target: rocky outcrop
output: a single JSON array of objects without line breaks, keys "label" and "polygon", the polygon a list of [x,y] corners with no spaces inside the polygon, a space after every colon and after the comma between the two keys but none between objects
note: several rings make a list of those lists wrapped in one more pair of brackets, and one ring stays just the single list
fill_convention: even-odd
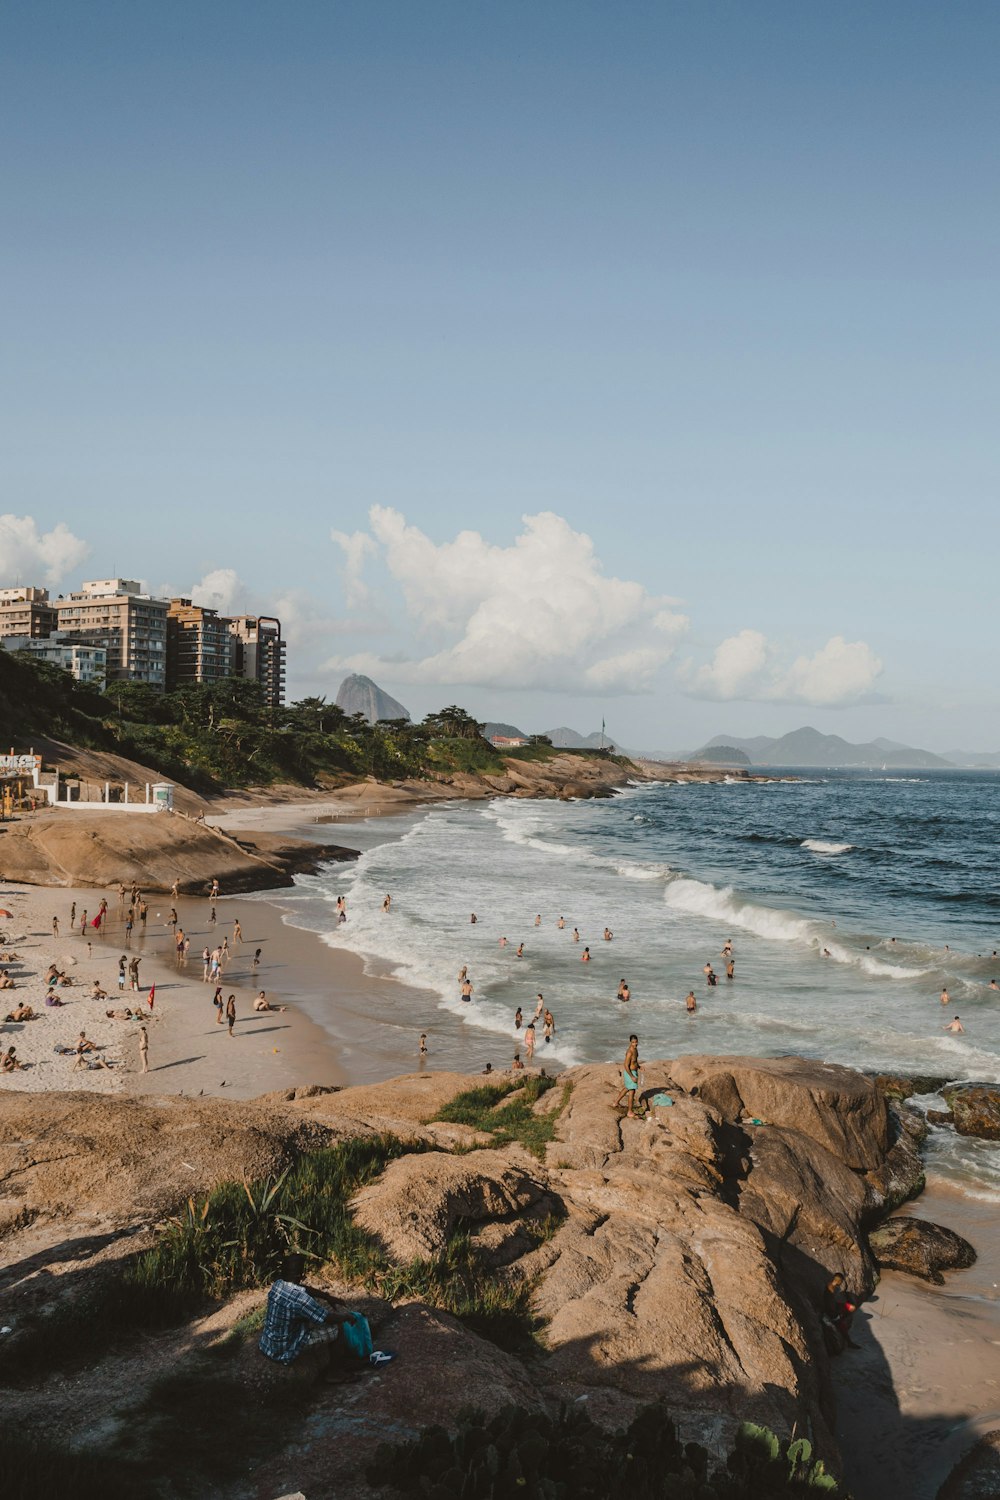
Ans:
[{"label": "rocky outcrop", "polygon": [[[425,1072],[366,1088],[287,1090],[250,1103],[0,1094],[0,1200],[9,1210],[8,1259],[25,1264],[24,1222],[40,1235],[48,1219],[69,1221],[84,1201],[91,1225],[145,1223],[222,1179],[250,1179],[279,1171],[297,1152],[347,1137],[390,1131],[422,1148],[395,1161],[352,1202],[356,1224],[375,1236],[393,1262],[432,1261],[461,1229],[498,1286],[529,1288],[543,1348],[523,1362],[419,1301],[371,1309],[381,1341],[401,1352],[417,1379],[374,1381],[342,1400],[332,1426],[314,1427],[296,1452],[295,1480],[306,1493],[364,1494],[348,1481],[387,1432],[400,1441],[432,1421],[450,1424],[461,1405],[582,1403],[595,1421],[624,1427],[640,1405],[665,1396],[683,1437],[723,1453],[743,1419],[763,1422],[783,1437],[808,1430],[825,1459],[837,1465],[832,1403],[818,1312],[824,1283],[838,1270],[859,1302],[871,1292],[878,1272],[867,1231],[872,1218],[912,1177],[919,1123],[893,1108],[872,1081],[845,1069],[802,1060],[693,1057],[645,1063],[646,1118],[625,1119],[612,1105],[620,1084],[617,1068],[597,1065],[572,1069],[538,1106],[554,1112],[554,1137],[540,1161],[517,1145],[468,1150],[484,1140],[472,1127],[433,1123],[444,1102],[483,1078]],[[935,1273],[962,1253],[922,1227],[921,1252]],[[282,1493],[284,1469],[262,1469],[260,1495]],[[885,1264],[892,1250],[877,1230],[870,1241]],[[248,1350],[248,1380],[264,1378]],[[64,1231],[53,1222],[46,1231],[53,1244]]]},{"label": "rocky outcrop", "polygon": [[938,1493],[937,1500],[996,1500],[1000,1493],[1000,1429],[996,1429],[982,1436],[968,1455],[959,1463]]},{"label": "rocky outcrop", "polygon": [[954,1127],[958,1134],[992,1140],[1000,1140],[1000,1087],[988,1085],[968,1084],[951,1084],[941,1090],[953,1116]]},{"label": "rocky outcrop", "polygon": [[292,885],[294,873],[314,871],[326,860],[357,858],[357,850],[260,832],[233,837],[183,815],[55,810],[10,825],[3,840],[3,871],[7,880],[57,887],[105,887],[135,880],[144,891],[168,891],[176,877],[184,894],[203,894],[217,877],[226,893]]},{"label": "rocky outcrop", "polygon": [[888,1107],[891,1144],[882,1164],[865,1174],[869,1190],[869,1215],[881,1217],[920,1194],[925,1186],[925,1173],[920,1147],[927,1135],[927,1126],[923,1116],[891,1099]]},{"label": "rocky outcrop", "polygon": [[352,673],[341,682],[336,698],[336,706],[349,716],[360,713],[372,724],[385,720],[410,719],[410,713],[404,706],[383,690],[370,677]]},{"label": "rocky outcrop", "polygon": [[938,1284],[943,1284],[942,1271],[969,1267],[976,1262],[976,1252],[970,1243],[949,1229],[921,1219],[903,1216],[887,1220],[870,1234],[869,1242],[880,1267],[906,1272]]}]

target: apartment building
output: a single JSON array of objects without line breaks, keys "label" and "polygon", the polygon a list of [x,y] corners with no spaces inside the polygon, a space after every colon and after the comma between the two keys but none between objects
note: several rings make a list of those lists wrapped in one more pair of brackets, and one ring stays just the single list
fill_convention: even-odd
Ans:
[{"label": "apartment building", "polygon": [[228,620],[228,628],[236,643],[235,671],[237,675],[257,681],[261,684],[266,702],[270,707],[279,707],[284,703],[285,683],[286,643],[282,637],[280,621],[274,617],[242,615]]},{"label": "apartment building", "polygon": [[82,583],[80,591],[56,602],[59,635],[72,637],[81,643],[103,648],[106,653],[107,681],[139,681],[163,691],[166,685],[167,602],[142,593],[140,584],[133,580],[115,578]]},{"label": "apartment building", "polygon": [[211,683],[237,674],[237,640],[230,628],[231,621],[211,608],[194,605],[190,599],[175,598],[170,601],[167,612],[166,684],[168,689],[191,683]]},{"label": "apartment building", "polygon": [[32,587],[13,587],[0,589],[0,639],[8,637],[48,637],[56,628],[57,618],[55,605],[50,601],[48,589]]},{"label": "apartment building", "polygon": [[47,637],[7,636],[0,640],[0,645],[9,652],[22,652],[55,665],[70,672],[80,682],[93,685],[103,690],[106,684],[106,650],[102,647],[85,644],[68,636],[62,636],[57,632]]}]

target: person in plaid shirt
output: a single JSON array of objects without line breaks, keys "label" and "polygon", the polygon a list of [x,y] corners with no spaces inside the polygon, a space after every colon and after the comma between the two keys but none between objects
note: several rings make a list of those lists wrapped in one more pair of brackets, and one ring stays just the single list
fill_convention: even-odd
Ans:
[{"label": "person in plaid shirt", "polygon": [[[284,1257],[282,1276],[272,1284],[268,1296],[264,1327],[259,1344],[260,1353],[277,1362],[290,1365],[305,1349],[320,1349],[325,1345],[332,1356],[334,1345],[341,1339],[353,1353],[363,1349],[373,1367],[387,1364],[394,1356],[383,1351],[373,1351],[367,1320],[360,1314],[347,1309],[340,1299],[322,1290],[303,1286],[304,1257],[297,1252]],[[351,1324],[351,1334],[344,1340],[342,1330],[345,1324]]]}]

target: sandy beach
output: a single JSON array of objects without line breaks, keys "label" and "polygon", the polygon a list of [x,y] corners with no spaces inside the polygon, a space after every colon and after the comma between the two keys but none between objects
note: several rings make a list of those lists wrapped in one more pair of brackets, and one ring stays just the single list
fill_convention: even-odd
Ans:
[{"label": "sandy beach", "polygon": [[[38,1019],[2,1025],[3,1047],[13,1043],[26,1068],[0,1078],[0,1089],[69,1090],[247,1098],[298,1085],[373,1082],[417,1067],[416,1038],[428,1015],[439,1029],[449,1025],[423,993],[366,969],[357,955],[329,947],[317,933],[290,926],[282,891],[219,898],[214,927],[206,898],[151,896],[145,932],[137,924],[129,947],[117,892],[13,886],[1,898],[14,917],[0,924],[18,958],[5,964],[18,987],[4,995],[3,1015],[20,1001],[32,1005]],[[979,1203],[935,1180],[923,1197],[905,1210],[946,1225],[969,1238],[981,1257],[970,1271],[951,1273],[941,1288],[889,1271],[855,1322],[860,1347],[835,1363],[839,1439],[855,1500],[932,1500],[948,1473],[981,1433],[1000,1424],[1000,1261],[993,1204]],[[353,823],[350,842],[359,847],[404,833],[416,808],[410,799],[390,799],[366,825],[363,810],[378,805],[337,797],[237,809],[212,819],[227,827],[317,834],[333,819]],[[203,981],[202,949],[225,938],[233,951],[222,978],[224,994],[237,997],[234,1035],[216,1021],[212,985]],[[58,1055],[57,1045],[72,1046],[81,1029],[97,1044],[111,1068],[76,1069],[74,1057]],[[121,954],[141,956],[139,992],[117,991],[118,961]],[[61,1008],[45,1008],[44,973],[53,960],[74,982],[58,990]],[[85,906],[93,915],[103,894],[110,903],[105,931],[80,937],[79,920]],[[178,964],[168,915],[172,904],[190,941],[188,961]],[[149,1071],[140,1073],[138,1025],[149,1028]],[[270,1002],[288,1009],[254,1014],[253,999],[262,988]],[[137,1009],[138,1020],[108,1019],[106,1010]],[[89,998],[94,979],[108,992],[108,1000]],[[242,925],[243,942],[234,942],[235,919]],[[70,909],[75,900],[78,924],[70,928]],[[146,1001],[152,983],[156,986],[152,1011]],[[258,947],[261,967],[251,969]]]}]

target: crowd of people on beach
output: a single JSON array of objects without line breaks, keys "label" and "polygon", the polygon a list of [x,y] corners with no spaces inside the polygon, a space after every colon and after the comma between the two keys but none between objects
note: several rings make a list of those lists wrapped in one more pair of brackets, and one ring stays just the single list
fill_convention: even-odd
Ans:
[{"label": "crowd of people on beach", "polygon": [[[103,1009],[91,1012],[92,1019],[124,1024],[120,1037],[98,1042],[81,1029],[75,1041],[57,1041],[51,1050],[57,1059],[72,1060],[71,1071],[128,1072],[121,1043],[131,1036],[136,1038],[134,1071],[149,1073],[150,1026],[157,1023],[155,982],[146,989],[139,974],[148,953],[163,959],[152,940],[150,904],[137,883],[118,882],[116,911],[105,896],[99,899],[93,914],[74,898],[63,921],[57,912],[51,919],[51,943],[58,946],[57,955],[37,965],[27,951],[43,934],[24,934],[13,941],[0,937],[0,989],[15,990],[38,986],[38,998],[20,999],[3,1017],[2,1028],[22,1028],[68,1005],[97,1002]],[[233,917],[231,935],[227,932],[212,949],[206,944],[202,953],[204,982],[216,982],[213,998],[217,1021],[233,1038],[238,1018],[236,990],[224,994],[223,982],[227,967],[245,942],[240,918]],[[182,973],[187,966],[191,940],[178,919],[179,880],[170,889],[171,906],[163,923],[174,964]],[[21,1057],[15,1042],[0,1049],[0,1074],[21,1073],[38,1065],[37,1048],[34,1062]],[[72,948],[82,940],[89,960],[107,953],[107,971],[87,980],[74,973],[81,958]],[[209,929],[218,925],[219,881],[214,879],[207,888]],[[286,1011],[286,1005],[273,1003],[262,988],[251,1005],[254,1014]],[[255,978],[261,966],[262,948],[256,947],[246,969]],[[127,1004],[107,1005],[116,989],[121,999],[134,996]],[[112,934],[121,938],[115,958],[108,951]],[[131,951],[135,933],[147,954]]]}]

